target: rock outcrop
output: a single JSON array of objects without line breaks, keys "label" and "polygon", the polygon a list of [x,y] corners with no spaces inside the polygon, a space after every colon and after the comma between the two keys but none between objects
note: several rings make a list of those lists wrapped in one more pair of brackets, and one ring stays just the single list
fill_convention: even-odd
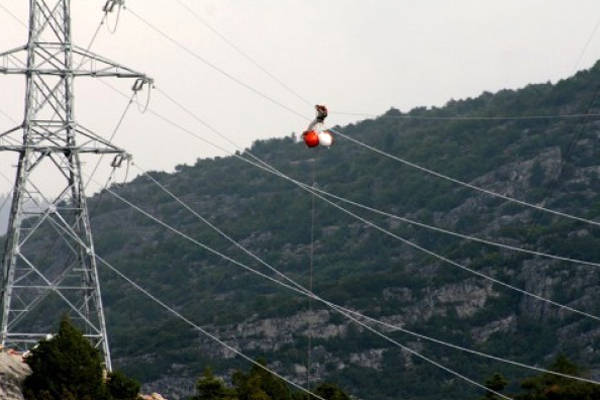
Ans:
[{"label": "rock outcrop", "polygon": [[12,354],[4,352],[0,352],[0,399],[7,400],[24,400],[22,392],[22,385],[25,379],[31,372],[29,366],[25,363],[19,354]]}]

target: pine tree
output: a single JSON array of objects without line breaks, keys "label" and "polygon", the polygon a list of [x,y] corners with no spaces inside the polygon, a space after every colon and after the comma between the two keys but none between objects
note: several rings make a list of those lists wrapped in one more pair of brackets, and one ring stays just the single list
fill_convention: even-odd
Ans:
[{"label": "pine tree", "polygon": [[219,378],[215,377],[211,368],[207,367],[204,372],[202,377],[198,381],[196,386],[198,394],[191,400],[222,400],[233,399],[233,391],[225,386],[225,383]]},{"label": "pine tree", "polygon": [[491,391],[487,391],[482,399],[483,400],[493,400],[498,399],[498,396],[492,392],[493,391],[498,393],[502,392],[509,382],[507,380],[502,374],[495,373],[492,377],[486,380],[485,385]]},{"label": "pine tree", "polygon": [[328,383],[324,383],[320,385],[315,389],[315,394],[326,400],[350,400],[350,397],[337,386],[338,385]]},{"label": "pine tree", "polygon": [[86,400],[110,400],[109,394],[103,380],[102,360],[100,353],[71,322],[65,315],[61,322],[58,334],[50,340],[42,341],[31,353],[26,362],[31,367],[32,373],[24,382],[24,393],[27,400],[63,400],[67,399]]},{"label": "pine tree", "polygon": [[112,400],[136,400],[140,391],[140,383],[128,377],[124,374],[118,371],[109,374],[107,384],[107,388]]},{"label": "pine tree", "polygon": [[[545,373],[538,376],[524,379],[521,383],[521,387],[525,392],[517,395],[514,399],[523,400],[600,400],[600,386],[593,384],[579,381],[550,374]],[[582,370],[563,355],[560,355],[548,369],[568,375],[579,376],[584,375]]]},{"label": "pine tree", "polygon": [[[233,376],[233,382],[236,390],[237,396],[240,400],[291,400],[291,392],[285,381],[262,368],[255,364],[247,374],[241,371],[237,371]],[[259,358],[258,363],[262,365],[266,365],[266,361]]]}]

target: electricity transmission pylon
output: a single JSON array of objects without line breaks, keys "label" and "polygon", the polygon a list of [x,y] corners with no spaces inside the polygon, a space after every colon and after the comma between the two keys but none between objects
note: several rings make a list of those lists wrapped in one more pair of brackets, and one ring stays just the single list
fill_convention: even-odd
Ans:
[{"label": "electricity transmission pylon", "polygon": [[[25,348],[50,335],[58,313],[66,312],[83,329],[84,333],[103,354],[106,368],[111,371],[111,360],[88,208],[84,191],[85,185],[80,157],[91,154],[111,154],[118,158],[126,156],[125,152],[78,123],[74,116],[74,81],[76,77],[115,77],[136,79],[136,90],[151,80],[146,76],[72,44],[71,31],[71,0],[29,0],[29,37],[27,45],[0,54],[0,73],[24,75],[26,79],[25,114],[23,124],[0,134],[0,151],[17,152],[18,158],[9,225],[2,261],[1,290],[2,313],[0,337],[3,346]],[[124,0],[109,0],[103,11],[108,12],[117,4],[121,6]],[[53,189],[47,189],[50,181]]]}]

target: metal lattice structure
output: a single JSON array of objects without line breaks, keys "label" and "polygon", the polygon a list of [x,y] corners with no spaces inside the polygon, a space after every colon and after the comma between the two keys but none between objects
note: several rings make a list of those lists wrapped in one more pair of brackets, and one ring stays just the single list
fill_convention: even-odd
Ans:
[{"label": "metal lattice structure", "polygon": [[[88,208],[84,192],[85,184],[82,172],[81,157],[91,154],[111,154],[118,158],[126,155],[124,151],[77,123],[74,114],[74,100],[73,85],[76,77],[115,77],[136,79],[136,89],[150,81],[146,76],[72,44],[71,33],[71,0],[30,0],[28,45],[0,54],[0,73],[25,75],[26,79],[25,114],[23,124],[0,134],[0,151],[17,152],[18,159],[9,226],[2,263],[1,287],[2,293],[2,313],[0,337],[3,346],[25,348],[49,335],[58,313],[67,312],[83,330],[85,335],[102,351],[107,369],[111,371],[111,360]],[[109,0],[103,11],[108,12],[123,1]],[[49,182],[56,187],[51,195],[44,188]],[[40,248],[52,249],[45,254],[40,254]],[[50,311],[52,318],[46,317]]]}]

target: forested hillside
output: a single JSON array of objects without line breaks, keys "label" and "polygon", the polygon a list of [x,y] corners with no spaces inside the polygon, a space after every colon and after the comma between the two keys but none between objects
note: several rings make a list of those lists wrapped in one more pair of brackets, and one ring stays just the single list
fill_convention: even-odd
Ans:
[{"label": "forested hillside", "polygon": [[[307,299],[240,268],[173,234],[106,192],[90,200],[97,253],[190,319],[253,357],[263,356],[271,367],[290,378],[304,383],[308,335],[312,335],[311,370],[316,379],[333,381],[362,399],[463,399],[480,397],[481,391],[398,348],[313,301],[310,325]],[[600,65],[555,84],[539,84],[452,102],[441,108],[418,108],[405,113],[393,108],[378,118],[335,129],[346,135],[406,160],[491,191],[592,220],[600,220],[600,124],[597,116],[554,118],[560,114],[600,113]],[[492,283],[419,251],[316,199],[314,211],[314,292],[332,302],[436,338],[528,364],[547,365],[562,352],[596,376],[600,375],[600,322],[559,308]],[[242,157],[253,154],[293,178],[354,201],[426,224],[518,247],[589,261],[600,262],[600,228],[511,203],[427,174],[338,137],[332,149],[309,150],[289,137],[256,142]],[[234,156],[200,160],[194,165],[180,165],[175,173],[152,172],[154,177],[196,211],[261,258],[304,285],[309,285],[312,197],[291,182],[254,167]],[[172,398],[193,393],[195,380],[208,364],[221,376],[247,364],[202,335],[173,318],[108,270],[102,269],[102,285],[114,362],[121,369]],[[556,261],[471,242],[355,208],[350,210],[404,238],[463,265],[517,287],[594,315],[600,315],[598,267]],[[273,273],[217,234],[143,175],[129,184],[111,187],[120,195],[189,236],[273,277]],[[515,381],[532,373],[389,331],[398,342],[482,383],[496,371]],[[45,249],[53,244],[50,238],[38,248]]]}]

